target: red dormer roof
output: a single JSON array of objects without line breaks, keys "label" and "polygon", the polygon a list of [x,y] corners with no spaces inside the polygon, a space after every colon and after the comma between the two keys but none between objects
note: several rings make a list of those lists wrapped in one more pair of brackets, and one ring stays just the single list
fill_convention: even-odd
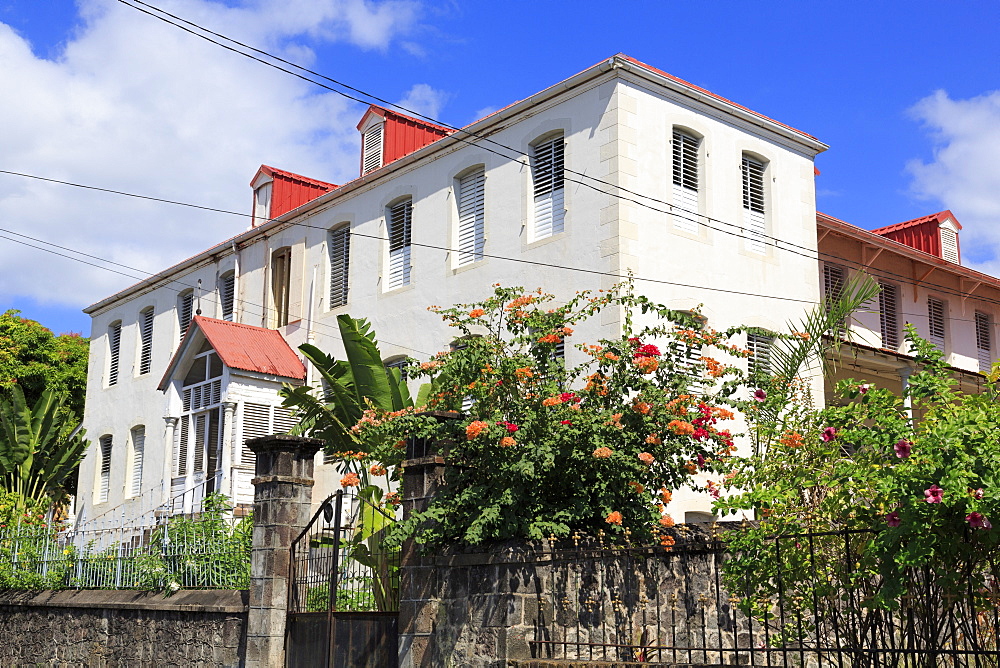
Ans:
[{"label": "red dormer roof", "polygon": [[[872,230],[872,233],[885,237],[940,258],[944,256],[941,241],[941,225],[947,221],[951,221],[959,231],[963,228],[949,209],[900,223]],[[957,237],[955,243],[955,252],[957,255]]]},{"label": "red dormer roof", "polygon": [[251,188],[258,184],[262,175],[270,177],[272,184],[270,211],[269,218],[275,218],[337,188],[336,184],[321,181],[266,165],[262,165],[251,181]]},{"label": "red dormer roof", "polygon": [[381,167],[429,144],[453,133],[453,129],[408,116],[376,105],[370,105],[356,127],[359,131],[368,124],[372,116],[378,116],[384,119],[382,138],[383,145]]},{"label": "red dormer roof", "polygon": [[163,390],[168,386],[178,365],[195,340],[200,340],[196,333],[201,333],[226,366],[232,369],[254,372],[299,381],[305,380],[305,367],[279,332],[275,330],[199,316],[194,316],[178,349],[169,363],[158,389]]}]

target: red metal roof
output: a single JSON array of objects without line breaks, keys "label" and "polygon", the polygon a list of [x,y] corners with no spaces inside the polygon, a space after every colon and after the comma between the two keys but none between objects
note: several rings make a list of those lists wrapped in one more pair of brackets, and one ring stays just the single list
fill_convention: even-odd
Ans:
[{"label": "red metal roof", "polygon": [[[383,147],[382,158],[382,166],[407,155],[454,132],[452,129],[415,118],[371,104],[356,127],[360,130],[373,114],[384,118],[384,126],[382,136]],[[361,158],[362,162],[364,152],[362,147]]]},{"label": "red metal roof", "polygon": [[963,229],[961,225],[949,209],[939,212],[907,221],[879,228],[872,230],[873,233],[885,236],[887,233],[918,226],[931,221],[935,222],[939,224],[948,219],[951,219],[959,230]]},{"label": "red metal roof", "polygon": [[946,210],[900,223],[872,230],[874,234],[880,235],[937,257],[943,257],[940,228],[941,224],[947,220],[951,220],[959,230],[963,229],[950,210]]},{"label": "red metal roof", "polygon": [[199,316],[194,316],[178,349],[168,366],[158,388],[164,390],[170,381],[174,371],[195,336],[195,331],[199,329],[225,365],[229,368],[266,374],[301,381],[305,379],[305,367],[280,333],[275,330]]},{"label": "red metal roof", "polygon": [[251,181],[251,187],[262,173],[272,179],[270,218],[275,218],[337,188],[337,185],[321,181],[283,170],[276,169],[267,165],[262,165]]}]

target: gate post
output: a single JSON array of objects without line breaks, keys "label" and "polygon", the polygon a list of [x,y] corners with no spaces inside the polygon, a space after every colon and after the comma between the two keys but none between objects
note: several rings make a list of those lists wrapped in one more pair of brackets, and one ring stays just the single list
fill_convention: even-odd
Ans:
[{"label": "gate post", "polygon": [[[399,668],[433,668],[433,634],[440,596],[437,570],[432,557],[423,557],[414,541],[410,539],[403,542],[400,558],[400,597],[398,626],[399,638]],[[407,444],[406,459],[403,463],[402,490],[403,519],[414,513],[426,510],[436,494],[445,484],[445,460],[442,454],[442,443],[432,443],[419,439],[411,439]],[[434,411],[425,413],[440,421],[461,419],[460,413]]]},{"label": "gate post", "polygon": [[323,446],[322,440],[286,435],[274,435],[248,440],[247,445],[256,455],[254,503],[253,511],[252,566],[247,633],[246,668],[282,668],[285,664],[285,640],[290,562],[290,545],[309,521],[314,480],[313,473],[315,455]]}]

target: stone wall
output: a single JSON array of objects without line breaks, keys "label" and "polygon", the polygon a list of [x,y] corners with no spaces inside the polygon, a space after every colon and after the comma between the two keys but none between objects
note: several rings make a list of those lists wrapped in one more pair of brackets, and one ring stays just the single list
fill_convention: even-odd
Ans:
[{"label": "stone wall", "polygon": [[166,598],[160,593],[127,591],[67,590],[43,592],[0,592],[0,665],[10,668],[35,665],[98,668],[119,666],[132,668],[170,666],[240,666],[245,651],[248,596],[246,591],[183,591]]}]

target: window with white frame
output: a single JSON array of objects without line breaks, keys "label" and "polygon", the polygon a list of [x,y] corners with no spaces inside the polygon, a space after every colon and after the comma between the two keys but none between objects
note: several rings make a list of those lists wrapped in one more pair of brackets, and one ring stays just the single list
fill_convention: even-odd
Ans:
[{"label": "window with white frame", "polygon": [[412,217],[412,198],[407,198],[389,207],[387,218],[387,223],[389,243],[389,267],[387,285],[388,291],[411,284],[411,239]]},{"label": "window with white frame", "polygon": [[992,319],[989,313],[975,311],[975,324],[977,348],[977,354],[979,365],[979,370],[983,373],[988,373],[991,371],[993,362],[992,337]]},{"label": "window with white frame", "polygon": [[291,284],[291,265],[292,255],[291,248],[286,246],[273,251],[271,259],[271,290],[273,321],[273,327],[279,327],[286,326],[289,321],[289,303]]},{"label": "window with white frame", "polygon": [[899,309],[899,286],[879,281],[881,291],[879,297],[879,311],[882,347],[891,350],[896,350],[900,344]]},{"label": "window with white frame", "polygon": [[229,271],[220,276],[218,284],[219,299],[221,315],[222,319],[226,321],[233,321],[235,314],[235,271]]},{"label": "window with white frame", "polygon": [[174,476],[179,477],[198,472],[209,478],[215,474],[223,435],[222,381],[223,363],[217,354],[207,345],[195,357],[184,379],[181,390],[182,414],[179,421],[178,440],[174,461]]},{"label": "window with white frame", "polygon": [[242,405],[242,414],[241,419],[242,429],[240,466],[253,469],[255,465],[255,454],[246,444],[248,440],[274,434],[289,434],[298,422],[289,408],[278,406],[246,402]]},{"label": "window with white frame", "polygon": [[137,496],[141,493],[142,487],[142,480],[144,457],[145,435],[145,430],[144,426],[138,426],[131,429],[130,462],[130,477],[129,488],[130,496]]},{"label": "window with white frame", "polygon": [[754,252],[761,253],[766,253],[766,215],[765,180],[766,163],[744,153],[742,157],[742,168],[744,227],[748,235],[748,249]]},{"label": "window with white frame", "polygon": [[944,301],[933,297],[928,297],[927,303],[928,311],[928,340],[939,349],[945,351],[946,327],[946,306]]},{"label": "window with white frame", "polygon": [[942,254],[942,258],[950,262],[959,264],[958,241],[957,232],[949,226],[941,226],[939,229]]},{"label": "window with white frame", "polygon": [[457,179],[456,197],[458,218],[458,251],[457,266],[464,266],[482,260],[485,243],[485,204],[484,200],[485,178],[485,168],[480,167]]},{"label": "window with white frame", "polygon": [[334,308],[348,304],[350,256],[350,226],[345,224],[331,230],[328,235],[329,272],[329,307]]},{"label": "window with white frame", "polygon": [[698,232],[698,224],[695,215],[699,210],[699,149],[701,140],[693,135],[675,127],[672,134],[672,161],[673,203],[678,210],[674,211],[674,224],[675,228],[692,233]]},{"label": "window with white frame", "polygon": [[258,187],[254,193],[254,215],[253,226],[257,226],[267,222],[270,218],[272,193],[272,182],[268,182]]},{"label": "window with white frame", "polygon": [[141,375],[149,373],[151,369],[153,337],[154,308],[151,306],[140,312],[139,323],[140,346],[139,365],[139,374]]},{"label": "window with white frame", "polygon": [[106,503],[109,498],[112,446],[112,435],[105,435],[100,437],[99,442],[99,455],[100,459],[98,469],[98,483],[96,487],[97,496],[96,503]]},{"label": "window with white frame", "polygon": [[747,348],[751,353],[748,359],[749,372],[752,374],[769,375],[772,369],[771,362],[771,355],[774,339],[774,337],[757,333],[750,333],[747,337]]},{"label": "window with white frame", "polygon": [[362,136],[362,176],[381,167],[383,163],[383,122],[378,122],[366,130]]},{"label": "window with white frame", "polygon": [[534,146],[532,154],[532,177],[534,210],[533,221],[533,240],[540,240],[561,233],[564,228],[564,136],[560,134]]},{"label": "window with white frame", "polygon": [[107,385],[112,386],[117,384],[119,375],[121,339],[122,324],[120,320],[110,325],[108,331],[108,366]]},{"label": "window with white frame", "polygon": [[178,306],[177,310],[180,338],[183,339],[186,333],[194,314],[194,294],[193,290],[188,290],[178,295]]}]

